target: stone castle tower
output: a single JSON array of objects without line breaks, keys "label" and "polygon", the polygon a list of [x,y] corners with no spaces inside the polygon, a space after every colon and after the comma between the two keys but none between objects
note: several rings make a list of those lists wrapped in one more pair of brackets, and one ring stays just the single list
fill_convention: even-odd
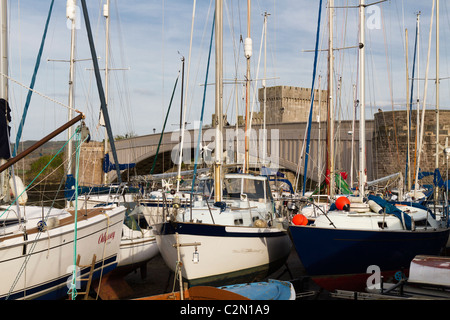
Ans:
[{"label": "stone castle tower", "polygon": [[[307,122],[309,114],[310,106],[311,89],[298,87],[285,86],[266,87],[266,124],[288,123],[297,122]],[[319,90],[315,89],[312,120],[316,122],[320,112],[320,121],[326,121],[327,115],[327,90],[321,90],[320,95],[320,101],[321,109],[318,108],[319,102]],[[260,112],[254,112],[252,118],[253,124],[262,124],[264,119],[264,88],[258,89],[258,99],[260,106]],[[240,126],[244,126],[244,116],[238,116],[238,122]],[[213,125],[214,123],[215,115],[213,115]]]},{"label": "stone castle tower", "polygon": [[[299,122],[307,122],[310,110],[311,92],[311,88],[304,88],[288,86],[276,86],[266,88],[266,123],[269,124]],[[314,95],[314,102],[312,120],[317,122],[320,113],[320,121],[326,121],[327,117],[327,90],[321,90],[320,95],[320,109],[319,106],[319,90],[316,89]],[[258,99],[260,103],[260,111],[257,115],[253,115],[254,123],[262,123],[263,117],[264,89],[260,87],[258,94]]]}]

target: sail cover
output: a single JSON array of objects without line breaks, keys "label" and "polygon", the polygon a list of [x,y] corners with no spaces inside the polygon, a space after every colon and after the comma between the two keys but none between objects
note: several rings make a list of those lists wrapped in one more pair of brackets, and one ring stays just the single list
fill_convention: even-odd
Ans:
[{"label": "sail cover", "polygon": [[7,101],[3,99],[0,99],[0,110],[1,114],[0,119],[0,158],[5,159],[9,159],[11,156],[9,142],[10,129],[9,122],[11,122],[11,110]]},{"label": "sail cover", "polygon": [[[103,171],[106,173],[112,170],[114,170],[116,169],[115,164],[111,163],[109,159],[109,154],[105,154],[104,160],[103,163]],[[131,163],[127,164],[119,164],[119,169],[122,170],[129,169],[134,167],[137,165],[134,163]]]}]

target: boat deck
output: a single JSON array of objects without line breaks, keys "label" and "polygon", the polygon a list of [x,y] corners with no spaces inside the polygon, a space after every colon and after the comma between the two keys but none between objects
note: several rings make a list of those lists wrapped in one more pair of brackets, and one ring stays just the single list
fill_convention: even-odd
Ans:
[{"label": "boat deck", "polygon": [[[84,209],[77,209],[77,222],[92,218],[101,214],[105,214],[107,211],[112,210],[112,208],[108,208],[100,207],[102,208]],[[59,220],[56,227],[60,227],[74,223],[75,213],[75,209],[71,209],[66,211],[71,215],[66,217]],[[23,237],[23,233],[19,232],[21,233],[8,234],[4,236],[0,237],[0,241],[3,241],[18,237]],[[32,228],[27,229],[26,232],[28,235],[37,233],[39,230],[37,226]]]}]

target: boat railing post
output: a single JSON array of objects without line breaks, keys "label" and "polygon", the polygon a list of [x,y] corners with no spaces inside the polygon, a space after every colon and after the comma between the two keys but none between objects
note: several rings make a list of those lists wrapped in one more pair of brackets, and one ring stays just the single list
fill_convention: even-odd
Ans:
[{"label": "boat railing post", "polygon": [[191,191],[190,196],[190,221],[192,221],[192,214],[193,198],[193,194]]},{"label": "boat railing post", "polygon": [[166,203],[167,205],[166,198],[164,191],[162,193],[163,201],[162,206],[163,220],[164,221],[166,221],[167,217],[169,216],[167,210]]},{"label": "boat railing post", "polygon": [[212,223],[215,224],[215,223],[211,209],[209,204],[207,200],[206,203],[212,220]]},{"label": "boat railing post", "polygon": [[[160,204],[160,197],[157,197],[156,206],[156,214],[157,220],[160,216],[162,219],[162,221],[166,221],[164,219],[164,215],[161,211],[160,206],[161,202]],[[148,204],[151,205],[151,203]],[[151,209],[151,206],[150,207]],[[151,210],[150,211],[151,213]]]}]

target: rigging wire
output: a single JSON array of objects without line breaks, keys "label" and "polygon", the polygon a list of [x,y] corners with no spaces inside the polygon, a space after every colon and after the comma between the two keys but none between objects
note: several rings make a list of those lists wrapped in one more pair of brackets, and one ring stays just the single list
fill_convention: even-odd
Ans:
[{"label": "rigging wire", "polygon": [[304,196],[305,191],[307,172],[307,165],[309,154],[309,137],[312,124],[312,116],[314,97],[314,92],[316,72],[317,67],[318,51],[319,40],[320,30],[321,12],[322,8],[322,0],[320,0],[319,5],[318,19],[317,26],[316,35],[315,54],[313,68],[313,73],[311,89],[311,105],[309,114],[308,127],[308,143],[306,147],[305,158],[303,187],[302,190]]},{"label": "rigging wire", "polygon": [[[389,60],[389,55],[387,46],[385,21],[382,8],[381,10],[380,8],[382,20],[381,18],[381,20],[383,24],[383,33],[385,50],[386,64],[388,77],[389,92],[391,100],[392,111],[394,111],[393,98],[393,89],[391,81],[391,76]],[[394,134],[394,139],[396,151],[397,159],[396,163],[394,160],[394,163],[400,164],[399,153],[398,141],[397,132],[397,125],[395,119],[395,115],[396,114],[392,113],[393,128]]]},{"label": "rigging wire", "polygon": [[193,175],[192,182],[191,192],[194,192],[194,190],[196,175],[198,161],[199,151],[201,143],[202,128],[203,114],[204,110],[206,93],[209,70],[210,60],[212,48],[214,31],[215,29],[215,14],[214,14],[211,33],[210,45],[208,58],[205,79],[204,92],[203,96],[202,109],[200,121],[198,138],[197,143],[195,157],[194,167],[194,171]]},{"label": "rigging wire", "polygon": [[[20,268],[16,277],[12,284],[7,296],[5,297],[7,301],[11,295],[21,276],[26,269],[27,264],[30,259],[33,252],[37,244],[40,237],[43,232],[38,230],[35,240],[32,245],[26,256],[22,265]],[[60,153],[64,150],[68,142],[75,137],[79,133],[76,130],[75,132],[58,151],[48,163],[43,168],[22,192],[3,212],[0,217],[8,211],[20,197],[31,185],[42,173],[58,155]],[[50,215],[50,211],[54,208],[50,207],[47,213],[46,219]]]},{"label": "rigging wire", "polygon": [[[213,0],[211,0],[209,5],[208,10],[205,16],[205,22],[203,26],[203,30],[200,42],[199,49],[200,54],[198,56],[195,69],[196,71],[193,77],[193,83],[197,83],[201,69],[201,67],[204,63],[203,50],[205,44],[205,40],[209,24],[208,23],[211,13],[213,5]],[[190,119],[193,105],[197,91],[198,90],[191,89],[190,92],[187,89],[185,95],[186,99],[184,103],[187,114],[187,119]]]},{"label": "rigging wire", "polygon": [[[35,66],[30,85],[30,88],[33,89],[35,84],[37,72],[39,68],[46,37],[51,16],[53,8],[54,0],[52,0],[47,17],[47,18],[42,37],[40,46],[36,60]],[[16,143],[15,143],[12,155],[15,156],[18,148],[22,133],[23,125],[24,125],[28,109],[30,104],[31,98],[33,91],[28,91],[27,99],[25,104],[23,113],[22,118],[20,122],[16,137]],[[20,34],[20,28],[19,31]]]},{"label": "rigging wire", "polygon": [[[181,180],[181,170],[183,155],[184,140],[185,136],[186,122],[186,108],[184,108],[182,117],[181,132],[180,131],[181,137],[179,152],[179,161],[177,179],[177,186],[176,190],[179,191]],[[194,0],[193,3],[192,15],[191,30],[190,43],[189,47],[188,62],[186,78],[186,88],[185,97],[181,98],[186,101],[187,93],[189,91],[190,69],[191,65],[192,47],[193,36],[194,28],[195,16],[196,4],[196,0]]]}]

